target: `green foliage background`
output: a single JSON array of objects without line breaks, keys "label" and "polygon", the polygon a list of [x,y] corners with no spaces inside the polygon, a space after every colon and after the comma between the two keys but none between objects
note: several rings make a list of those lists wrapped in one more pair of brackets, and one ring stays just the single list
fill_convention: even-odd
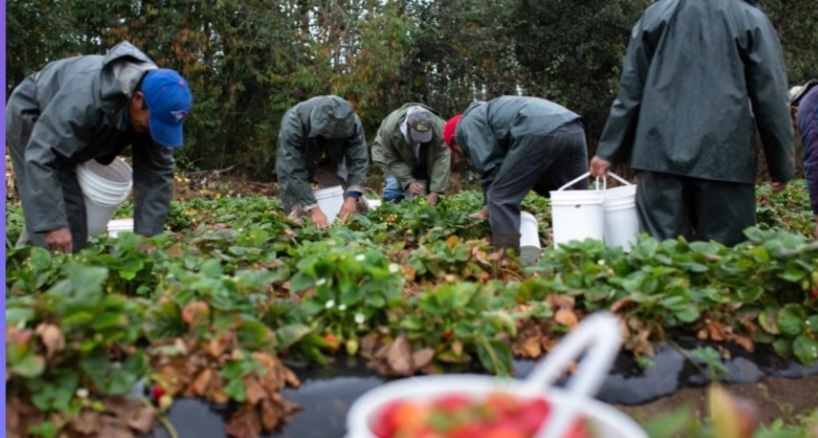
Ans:
[{"label": "green foliage background", "polygon": [[[592,153],[617,87],[621,60],[631,28],[650,0],[332,0],[11,0],[7,2],[7,95],[26,76],[53,59],[87,53],[100,53],[123,38],[131,41],[163,66],[177,69],[188,79],[195,94],[195,108],[187,125],[186,146],[177,154],[180,165],[190,169],[235,168],[245,176],[266,180],[274,179],[275,141],[283,112],[297,102],[319,94],[336,93],[353,102],[364,123],[368,139],[372,140],[381,119],[406,101],[424,101],[448,117],[463,110],[471,100],[518,93],[549,98],[583,115],[589,126],[589,142]],[[785,52],[790,81],[793,85],[815,76],[818,69],[818,44],[818,13],[813,0],[762,0],[763,8],[778,29]]]}]

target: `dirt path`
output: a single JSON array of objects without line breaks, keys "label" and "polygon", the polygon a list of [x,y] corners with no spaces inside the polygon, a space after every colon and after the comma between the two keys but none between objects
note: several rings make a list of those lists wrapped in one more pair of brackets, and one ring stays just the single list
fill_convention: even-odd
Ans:
[{"label": "dirt path", "polygon": [[[765,378],[756,383],[748,384],[730,384],[724,386],[732,395],[752,401],[759,409],[761,423],[768,424],[779,417],[788,423],[794,421],[798,415],[815,411],[818,407],[818,374],[801,379],[776,378],[772,377]],[[675,411],[686,404],[691,407],[697,418],[705,418],[707,414],[707,387],[700,388],[686,388],[679,391],[670,396],[664,397],[647,404],[636,406],[615,405],[620,409],[637,419],[652,419]]]}]

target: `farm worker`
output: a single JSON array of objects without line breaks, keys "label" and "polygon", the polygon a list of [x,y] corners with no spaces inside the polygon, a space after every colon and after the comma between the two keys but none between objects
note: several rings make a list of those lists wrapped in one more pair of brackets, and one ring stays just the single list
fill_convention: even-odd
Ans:
[{"label": "farm worker", "polygon": [[613,103],[590,168],[594,176],[603,177],[613,163],[628,162],[637,172],[638,182],[636,203],[641,229],[657,239],[668,239],[683,236],[689,240],[714,240],[730,246],[745,240],[743,230],[755,224],[756,135],[759,131],[774,192],[781,191],[795,174],[791,123],[787,105],[787,81],[779,39],[771,23],[760,9],[743,0],[661,0],[651,5],[633,28],[624,61],[618,95]]},{"label": "farm worker", "polygon": [[[488,216],[492,231],[492,246],[498,250],[511,249],[519,255],[520,225],[521,221],[520,204],[530,190],[549,198],[550,191],[560,187],[588,171],[587,150],[584,127],[579,115],[553,102],[538,97],[502,96],[486,102],[473,102],[462,115],[457,115],[448,120],[443,131],[444,141],[457,153],[465,156],[472,167],[480,176],[484,192],[484,207],[479,215]],[[571,185],[575,189],[586,189],[588,184],[586,179]]]},{"label": "farm worker", "polygon": [[450,174],[451,160],[451,152],[443,142],[442,133],[445,120],[430,108],[420,104],[408,103],[391,113],[382,121],[372,147],[372,159],[383,171],[386,176],[386,185],[383,196],[386,201],[399,201],[405,197],[412,197],[416,195],[425,195],[428,203],[434,205],[445,191]]},{"label": "farm worker", "polygon": [[288,110],[283,117],[278,138],[276,161],[276,169],[282,204],[291,219],[300,221],[301,216],[308,214],[316,228],[325,229],[330,225],[326,214],[319,205],[310,186],[311,181],[315,181],[322,188],[340,185],[345,189],[345,199],[338,215],[341,220],[345,220],[356,212],[359,200],[364,190],[363,186],[369,158],[364,132],[360,119],[349,102],[333,94],[315,97],[297,104]]},{"label": "farm worker", "polygon": [[94,159],[103,164],[110,164],[127,146],[132,146],[134,205],[134,232],[147,236],[158,234],[163,230],[171,198],[175,165],[174,151],[183,145],[183,123],[192,108],[192,96],[187,82],[175,71],[159,67],[146,55],[126,40],[114,46],[104,55],[85,55],[56,60],[23,80],[9,96],[6,113],[7,141],[25,219],[25,230],[33,244],[57,252],[76,252],[87,245],[88,234],[85,201],[77,175],[78,164]]},{"label": "farm worker", "polygon": [[818,80],[812,80],[803,85],[792,88],[790,95],[790,101],[792,118],[797,130],[801,136],[803,151],[804,170],[812,211],[815,216],[816,224],[812,234],[818,239]]}]

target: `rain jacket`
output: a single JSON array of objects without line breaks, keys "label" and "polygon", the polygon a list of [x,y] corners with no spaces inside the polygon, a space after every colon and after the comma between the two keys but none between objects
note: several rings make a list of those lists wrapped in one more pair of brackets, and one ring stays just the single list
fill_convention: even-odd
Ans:
[{"label": "rain jacket", "polygon": [[632,168],[705,179],[755,184],[757,171],[756,132],[759,132],[770,175],[774,181],[787,182],[795,176],[791,120],[787,101],[788,91],[783,57],[777,33],[762,11],[742,0],[661,0],[650,6],[633,28],[623,67],[618,95],[613,104],[598,146],[597,156],[612,162],[630,162]]},{"label": "rain jacket", "polygon": [[557,104],[541,98],[517,96],[502,96],[487,102],[473,102],[464,113],[456,129],[455,138],[467,157],[472,168],[480,175],[484,190],[487,190],[492,183],[514,169],[517,164],[524,160],[532,148],[539,146],[544,138],[556,129],[570,122],[581,119],[579,115]]},{"label": "rain jacket", "polygon": [[298,104],[288,110],[283,117],[278,138],[276,161],[276,171],[284,211],[290,211],[297,203],[308,209],[317,203],[309,183],[322,161],[328,159],[335,165],[345,164],[348,175],[345,179],[348,185],[347,194],[351,192],[363,193],[365,176],[369,161],[369,157],[363,128],[360,119],[347,101],[337,96],[315,96]]},{"label": "rain jacket", "polygon": [[804,93],[800,100],[797,122],[800,134],[802,139],[804,171],[811,203],[811,207],[814,214],[818,216],[818,83],[812,83],[807,85],[810,89]]},{"label": "rain jacket", "polygon": [[70,226],[57,169],[71,167],[92,159],[108,165],[128,146],[133,145],[134,232],[144,235],[155,235],[163,230],[172,193],[174,165],[173,149],[155,144],[148,134],[136,134],[130,127],[127,110],[131,97],[143,75],[158,67],[150,58],[128,42],[120,42],[103,55],[85,55],[53,61],[38,72],[26,78],[11,94],[7,108],[7,140],[9,148],[15,148],[25,156],[25,181],[18,181],[21,199],[29,205],[27,222],[28,232],[43,232]]},{"label": "rain jacket", "polygon": [[412,175],[417,163],[411,146],[406,141],[400,125],[406,120],[408,108],[418,106],[428,110],[433,114],[433,135],[428,156],[427,165],[430,174],[429,191],[444,194],[449,180],[451,164],[451,152],[443,141],[442,132],[445,120],[440,117],[439,113],[424,105],[416,103],[407,103],[397,110],[388,115],[383,121],[378,131],[372,147],[372,161],[380,166],[384,173],[396,178],[404,191],[415,180]]}]

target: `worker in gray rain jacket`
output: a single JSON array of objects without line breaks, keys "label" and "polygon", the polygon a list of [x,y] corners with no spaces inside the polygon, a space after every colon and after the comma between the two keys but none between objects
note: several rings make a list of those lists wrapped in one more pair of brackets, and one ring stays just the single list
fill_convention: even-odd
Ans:
[{"label": "worker in gray rain jacket", "polygon": [[337,96],[326,95],[313,97],[290,108],[283,117],[277,145],[276,168],[282,206],[291,219],[299,220],[302,215],[308,214],[317,229],[326,229],[330,224],[326,215],[319,205],[310,186],[313,181],[323,188],[340,185],[345,189],[344,201],[338,216],[344,221],[358,210],[358,203],[364,191],[364,183],[369,157],[363,128],[360,119],[349,102]]},{"label": "worker in gray rain jacket", "polygon": [[[520,242],[521,202],[531,189],[543,196],[549,197],[551,192],[588,172],[588,157],[584,126],[579,115],[553,102],[538,97],[502,96],[486,102],[473,102],[463,114],[452,117],[444,127],[444,141],[457,153],[465,156],[474,170],[480,175],[484,191],[485,206],[479,215],[488,216],[492,231],[492,246],[499,250],[511,249],[519,254]],[[587,177],[568,187],[575,189],[585,189],[588,185]]]},{"label": "worker in gray rain jacket", "polygon": [[77,175],[78,164],[91,160],[109,165],[127,146],[132,146],[134,204],[134,232],[147,236],[163,231],[173,187],[174,149],[183,145],[183,123],[192,106],[192,96],[186,81],[175,71],[158,67],[149,57],[128,42],[120,42],[103,55],[87,55],[56,60],[23,80],[14,90],[9,98],[6,111],[7,144],[11,155],[17,188],[22,204],[26,233],[34,245],[44,247],[56,252],[76,252],[87,245],[88,232],[85,201]]},{"label": "worker in gray rain jacket", "polygon": [[384,172],[387,183],[384,192],[384,201],[398,201],[406,197],[425,195],[428,203],[434,205],[445,192],[451,171],[451,150],[443,143],[442,132],[445,121],[439,114],[425,105],[414,103],[407,103],[387,116],[381,124],[372,147],[372,159]]},{"label": "worker in gray rain jacket", "polygon": [[641,229],[659,240],[683,236],[689,240],[714,240],[730,246],[745,240],[744,229],[755,224],[756,136],[759,132],[774,191],[780,191],[794,176],[794,153],[784,60],[776,31],[762,11],[744,0],[661,0],[651,5],[633,28],[624,61],[619,90],[590,167],[593,175],[603,176],[613,163],[628,163],[638,173],[637,208]]}]

